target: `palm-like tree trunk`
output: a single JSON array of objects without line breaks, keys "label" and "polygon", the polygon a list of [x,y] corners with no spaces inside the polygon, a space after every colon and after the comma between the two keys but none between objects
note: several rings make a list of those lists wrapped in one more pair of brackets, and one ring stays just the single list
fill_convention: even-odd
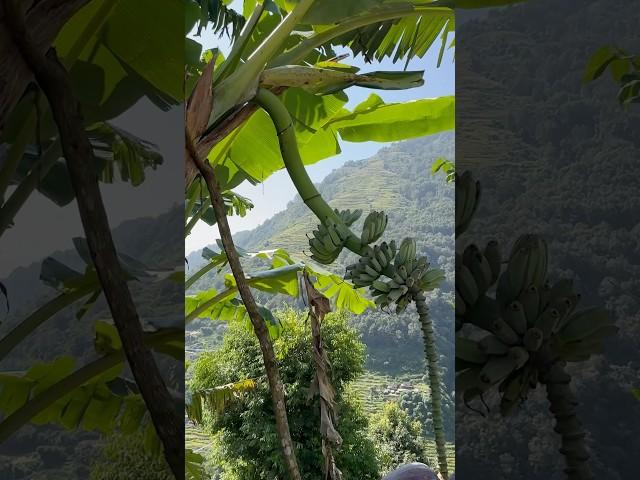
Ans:
[{"label": "palm-like tree trunk", "polygon": [[440,473],[445,480],[448,480],[448,468],[447,461],[446,444],[442,412],[441,376],[438,361],[438,353],[436,348],[434,331],[432,322],[428,314],[428,309],[424,293],[419,293],[415,298],[416,305],[423,335],[423,340],[425,351],[425,358],[427,366],[430,390],[434,431]]}]

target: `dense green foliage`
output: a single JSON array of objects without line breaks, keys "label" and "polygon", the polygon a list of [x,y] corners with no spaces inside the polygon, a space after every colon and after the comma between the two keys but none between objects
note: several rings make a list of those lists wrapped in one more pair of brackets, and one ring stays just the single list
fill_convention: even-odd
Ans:
[{"label": "dense green foliage", "polygon": [[[197,390],[235,382],[246,378],[259,379],[257,391],[245,393],[241,398],[227,406],[223,414],[210,416],[207,424],[210,431],[215,435],[214,462],[220,466],[222,480],[264,480],[283,477],[285,472],[279,450],[272,409],[257,340],[253,334],[240,325],[231,324],[219,349],[202,354],[193,364],[189,389]],[[309,389],[315,374],[311,348],[311,332],[304,316],[290,309],[278,313],[285,327],[280,338],[274,343],[287,396],[287,407],[290,426],[303,478],[311,480],[322,478],[322,454],[320,441],[319,400],[317,396],[309,400]],[[365,348],[352,328],[348,327],[346,314],[330,314],[323,320],[322,333],[331,364],[331,378],[335,388],[339,418],[337,427],[343,438],[343,445],[337,454],[337,460],[346,478],[378,479],[378,469],[373,442],[366,436],[367,421],[357,401],[346,392],[347,384],[363,372]]]},{"label": "dense green foliage", "polygon": [[383,410],[372,418],[370,428],[372,438],[379,447],[378,454],[383,474],[402,464],[414,462],[419,462],[429,464],[429,459],[426,457],[422,435],[423,428],[421,423],[412,419],[410,415],[395,402],[390,402],[384,405]]},{"label": "dense green foliage", "polygon": [[145,451],[142,435],[127,436],[115,434],[108,438],[99,457],[93,462],[91,474],[88,480],[128,480],[134,478],[138,480],[170,480],[175,479],[163,458],[151,455]]}]

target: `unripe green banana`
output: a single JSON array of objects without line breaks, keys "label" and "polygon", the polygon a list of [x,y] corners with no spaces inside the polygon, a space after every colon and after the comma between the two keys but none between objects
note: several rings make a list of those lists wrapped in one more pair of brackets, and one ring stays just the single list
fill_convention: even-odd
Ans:
[{"label": "unripe green banana", "polygon": [[395,257],[397,253],[397,245],[395,240],[393,240],[388,244],[392,256],[388,257],[390,261],[395,258]]},{"label": "unripe green banana", "polygon": [[496,282],[500,275],[502,267],[502,259],[500,250],[498,242],[495,240],[490,240],[485,247],[483,254],[487,261],[490,267],[491,271],[491,284],[494,284]]},{"label": "unripe green banana", "polygon": [[403,286],[397,289],[392,289],[387,295],[390,301],[394,302],[398,301],[399,298],[406,293],[406,286]]},{"label": "unripe green banana", "polygon": [[506,355],[509,351],[509,346],[504,343],[497,337],[491,334],[488,334],[481,339],[478,343],[481,350],[489,355]]},{"label": "unripe green banana", "polygon": [[544,336],[542,331],[536,327],[532,327],[526,332],[523,337],[523,345],[527,350],[531,352],[535,352],[539,350],[542,344]]},{"label": "unripe green banana", "polygon": [[522,305],[519,301],[514,301],[505,307],[503,313],[503,317],[506,322],[517,334],[522,335],[526,332],[527,328],[527,322],[524,310]]},{"label": "unripe green banana", "polygon": [[376,258],[382,269],[386,268],[387,264],[388,264],[388,260],[381,247],[377,246],[376,246],[374,250]]},{"label": "unripe green banana", "polygon": [[381,273],[383,269],[382,265],[378,262],[376,258],[374,257],[375,258],[371,258],[369,264],[376,272]]},{"label": "unripe green banana", "polygon": [[455,341],[455,346],[456,358],[474,364],[483,365],[490,357],[484,352],[482,350],[477,342],[468,338],[456,336]]},{"label": "unripe green banana", "polygon": [[390,292],[391,288],[388,284],[384,282],[379,280],[375,280],[372,284],[372,288],[376,290],[381,292],[386,293]]},{"label": "unripe green banana", "polygon": [[375,301],[374,301],[376,305],[382,307],[387,306],[391,304],[391,302],[386,294],[384,294],[377,297],[376,297]]},{"label": "unripe green banana", "polygon": [[380,275],[380,273],[370,266],[366,264],[365,269],[365,273],[371,276],[372,278],[377,279]]},{"label": "unripe green banana", "polygon": [[541,286],[546,279],[547,273],[548,249],[545,241],[540,236],[532,234],[523,235],[517,239],[513,246],[512,255],[523,250],[527,258],[526,267],[524,271],[525,279],[525,286],[532,284],[538,287]]},{"label": "unripe green banana", "polygon": [[405,283],[408,276],[408,273],[406,268],[404,265],[400,265],[397,269],[398,274],[399,274],[402,279]]},{"label": "unripe green banana", "polygon": [[388,219],[386,214],[383,212],[371,211],[364,221],[361,239],[362,243],[367,244],[374,242],[382,236],[386,228]]},{"label": "unripe green banana", "polygon": [[472,244],[468,246],[463,254],[463,262],[471,272],[478,287],[479,292],[482,293],[486,292],[492,283],[492,272],[488,262],[484,257],[478,248],[478,247]]},{"label": "unripe green banana", "polygon": [[482,369],[479,376],[482,382],[489,385],[494,385],[504,379],[512,372],[517,369],[516,359],[509,355],[504,355],[506,356],[490,357],[489,359]]},{"label": "unripe green banana", "polygon": [[352,211],[348,209],[347,210],[339,211],[335,208],[334,211],[340,218],[345,225],[350,226],[354,223],[359,219],[363,212],[361,209],[359,209]]},{"label": "unripe green banana", "polygon": [[492,321],[492,330],[495,336],[499,338],[503,342],[509,345],[515,345],[519,343],[520,338],[514,330],[501,318],[498,318]]},{"label": "unripe green banana", "polygon": [[528,351],[520,346],[513,346],[510,350],[508,355],[515,360],[516,364],[516,369],[520,369],[526,364],[530,357]]},{"label": "unripe green banana", "polygon": [[540,300],[538,290],[534,285],[530,285],[526,288],[525,288],[518,298],[518,300],[521,304],[523,308],[527,323],[527,326],[530,327],[534,325],[539,314],[539,304]]},{"label": "unripe green banana", "polygon": [[478,299],[479,293],[478,288],[473,277],[473,276],[466,266],[460,264],[456,266],[456,286],[467,306],[474,305]]},{"label": "unripe green banana", "polygon": [[455,179],[455,188],[456,192],[455,205],[455,235],[457,237],[466,231],[478,207],[481,194],[481,190],[480,183],[473,180],[471,173],[466,171],[461,175],[456,174]]},{"label": "unripe green banana", "polygon": [[559,323],[561,316],[560,312],[555,308],[553,306],[549,306],[538,318],[535,326],[542,332],[545,339],[549,338],[554,331]]}]

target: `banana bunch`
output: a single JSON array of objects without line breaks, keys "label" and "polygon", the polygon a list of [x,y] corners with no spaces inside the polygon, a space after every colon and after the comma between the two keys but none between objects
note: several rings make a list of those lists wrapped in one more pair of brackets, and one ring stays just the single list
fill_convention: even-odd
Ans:
[{"label": "banana bunch", "polygon": [[507,303],[517,298],[524,289],[532,285],[539,289],[544,283],[547,277],[548,265],[548,251],[546,243],[542,238],[537,235],[528,234],[518,238],[514,244],[507,264],[506,274],[501,277],[497,287],[496,293],[497,299],[503,303]]},{"label": "banana bunch", "polygon": [[346,225],[342,223],[323,223],[318,226],[317,230],[314,230],[311,237],[308,237],[310,246],[311,258],[317,262],[323,264],[331,264],[337,259],[342,250],[347,239],[351,235],[350,231]]},{"label": "banana bunch", "polygon": [[357,263],[348,266],[346,270],[345,279],[350,279],[357,288],[371,286],[373,282],[378,280],[381,275],[389,273],[392,266],[392,262],[396,254],[397,249],[395,241],[388,243],[384,242],[373,247],[367,247],[365,250],[365,255],[361,257]]},{"label": "banana bunch", "polygon": [[340,211],[336,209],[333,210],[336,214],[346,226],[350,226],[358,220],[361,216],[363,212],[361,209],[351,210],[349,209]]},{"label": "banana bunch", "polygon": [[368,245],[378,240],[383,234],[386,228],[388,220],[387,215],[383,212],[372,211],[365,219],[361,236],[361,241],[363,245]]},{"label": "banana bunch", "polygon": [[[580,297],[575,293],[571,280],[561,280],[552,285],[545,283],[539,288],[533,283],[523,289],[514,300],[505,304],[496,301],[495,316],[486,319],[486,311],[481,312],[484,318],[468,318],[469,322],[479,328],[484,336],[478,340],[462,337],[456,339],[456,370],[460,372],[456,379],[456,388],[465,391],[464,397],[467,401],[498,384],[501,397],[501,412],[506,415],[537,385],[555,361],[574,362],[588,359],[591,355],[602,351],[604,338],[618,331],[602,308],[592,308],[575,312]],[[532,274],[531,281],[539,280],[537,276]],[[502,276],[509,276],[508,268]],[[537,274],[537,267],[532,271]]]},{"label": "banana bunch", "polygon": [[466,171],[461,175],[455,174],[455,235],[457,237],[466,231],[478,207],[480,198],[481,190],[479,181],[474,181],[470,171]]},{"label": "banana bunch", "polygon": [[415,241],[411,239],[404,239],[397,251],[395,241],[387,245],[385,241],[379,246],[373,247],[374,255],[378,258],[382,257],[386,263],[381,272],[387,277],[388,281],[383,281],[377,278],[370,282],[370,290],[376,304],[383,308],[395,304],[397,314],[402,313],[419,293],[435,288],[443,277],[443,272],[436,269],[430,269],[430,265],[426,257],[416,257],[415,250]]},{"label": "banana bunch", "polygon": [[456,280],[455,301],[457,324],[459,327],[461,323],[460,318],[477,303],[480,298],[494,285],[500,276],[501,268],[501,255],[498,243],[494,240],[490,240],[482,251],[475,243],[467,246],[461,256],[456,252]]}]

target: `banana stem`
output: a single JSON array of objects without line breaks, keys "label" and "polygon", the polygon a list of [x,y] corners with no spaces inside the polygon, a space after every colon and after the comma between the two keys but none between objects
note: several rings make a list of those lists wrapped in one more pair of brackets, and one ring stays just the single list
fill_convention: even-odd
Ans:
[{"label": "banana stem", "polygon": [[592,480],[594,477],[589,465],[589,454],[586,446],[584,429],[577,417],[576,406],[578,402],[570,386],[571,377],[565,370],[565,363],[557,361],[550,368],[548,374],[541,378],[541,382],[545,385],[551,413],[555,416],[556,423],[554,430],[561,436],[561,447],[559,451],[565,457],[566,467],[565,472],[568,480]]},{"label": "banana stem", "polygon": [[421,6],[415,6],[407,3],[403,4],[399,3],[380,10],[374,13],[357,16],[345,19],[333,27],[320,33],[314,35],[301,42],[294,48],[278,56],[268,67],[273,67],[298,64],[310,53],[316,48],[348,32],[377,23],[417,15],[425,16],[428,15],[440,16],[445,15],[453,15],[452,9],[447,7]]},{"label": "banana stem", "polygon": [[213,168],[197,155],[195,148],[187,135],[186,139],[187,149],[207,185],[221,238],[239,292],[259,342],[270,389],[277,431],[281,445],[283,458],[290,480],[302,480],[296,456],[295,447],[291,436],[287,414],[284,388],[274,348],[267,328],[256,303],[244,273],[231,233],[226,214],[226,207]]},{"label": "banana stem", "polygon": [[421,292],[414,297],[418,312],[423,336],[423,340],[429,381],[433,423],[437,454],[440,473],[445,480],[449,478],[447,459],[446,444],[442,411],[441,378],[440,369],[438,363],[438,354],[436,346],[433,325],[428,313],[428,309],[425,295]]},{"label": "banana stem", "polygon": [[66,292],[56,297],[42,306],[22,321],[0,340],[0,361],[2,361],[9,353],[42,324],[58,312],[71,305],[77,301],[95,291],[100,286],[94,284],[70,292]]},{"label": "banana stem", "polygon": [[[303,201],[322,223],[328,220],[338,223],[340,220],[332,208],[325,202],[308,175],[299,153],[295,133],[293,129],[293,121],[287,109],[275,94],[268,90],[260,87],[254,101],[265,110],[273,122],[277,132],[282,158],[288,173]],[[353,252],[361,256],[363,255],[363,246],[358,237],[352,233],[347,240],[345,246]]]}]

